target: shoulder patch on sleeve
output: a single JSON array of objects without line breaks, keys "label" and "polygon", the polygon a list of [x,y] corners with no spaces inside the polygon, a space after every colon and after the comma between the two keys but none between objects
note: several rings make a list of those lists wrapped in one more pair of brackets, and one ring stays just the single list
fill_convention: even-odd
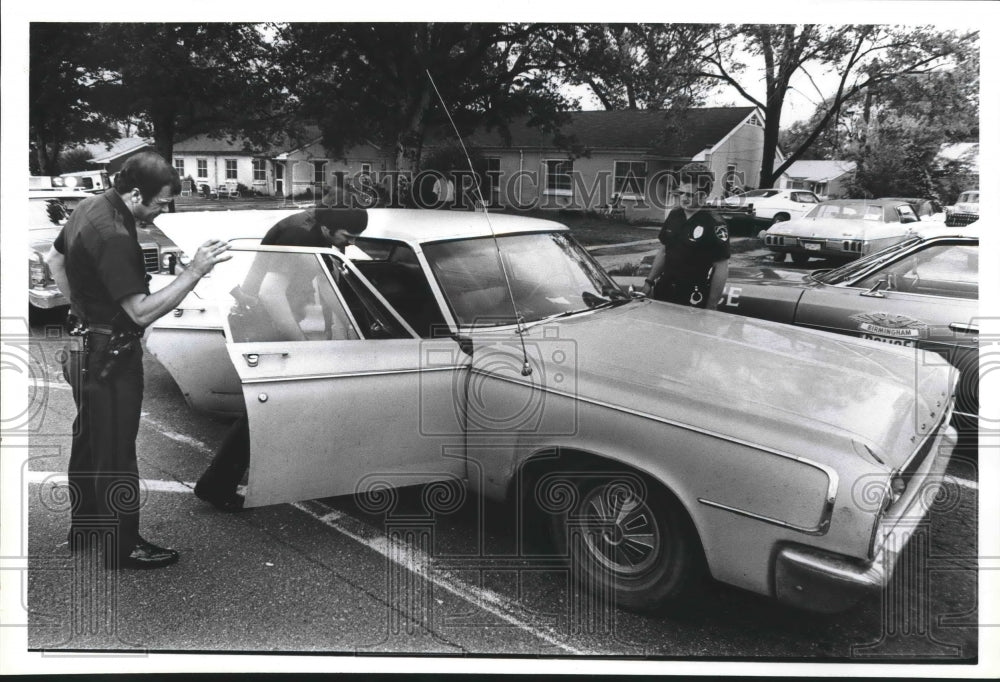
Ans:
[{"label": "shoulder patch on sleeve", "polygon": [[729,241],[729,235],[727,227],[724,225],[718,225],[715,229],[715,233],[720,241]]}]

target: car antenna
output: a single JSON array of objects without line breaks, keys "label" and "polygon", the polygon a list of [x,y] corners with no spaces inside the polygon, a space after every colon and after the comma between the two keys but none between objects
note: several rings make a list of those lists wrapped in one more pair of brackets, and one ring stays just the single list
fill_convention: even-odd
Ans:
[{"label": "car antenna", "polygon": [[[491,222],[487,207],[478,183],[473,183],[480,202],[483,207],[483,212],[495,246],[497,258],[503,275],[506,288],[511,301],[523,355],[522,376],[528,376],[532,374],[532,369],[529,363],[523,335],[525,330],[522,318],[518,310],[513,294],[508,271],[501,254],[497,237]],[[469,154],[444,100],[429,70],[425,71],[446,116],[455,133],[474,179],[476,174]]]}]

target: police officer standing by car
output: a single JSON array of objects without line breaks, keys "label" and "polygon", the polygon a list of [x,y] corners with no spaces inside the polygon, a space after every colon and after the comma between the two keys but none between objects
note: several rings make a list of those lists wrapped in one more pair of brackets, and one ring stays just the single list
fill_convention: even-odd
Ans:
[{"label": "police officer standing by car", "polygon": [[691,182],[684,182],[678,186],[676,193],[680,205],[669,212],[658,237],[662,246],[656,255],[648,277],[640,291],[658,300],[703,308],[716,309],[728,276],[728,261],[730,254],[728,231],[723,221],[711,212],[702,208],[703,198],[707,191],[704,187],[698,188]]},{"label": "police officer standing by car", "polygon": [[201,245],[188,267],[163,289],[151,294],[136,230],[137,223],[153,221],[172,201],[181,188],[177,173],[158,153],[145,152],[128,159],[116,177],[113,188],[80,203],[45,257],[57,284],[70,300],[73,314],[79,319],[69,333],[73,336],[62,365],[77,407],[68,476],[72,510],[69,544],[72,552],[101,545],[106,568],[157,568],[176,562],[178,553],[146,541],[139,534],[140,495],[136,451],[143,387],[141,338],[146,327],[175,307],[216,264],[229,259],[229,244],[212,239]]}]

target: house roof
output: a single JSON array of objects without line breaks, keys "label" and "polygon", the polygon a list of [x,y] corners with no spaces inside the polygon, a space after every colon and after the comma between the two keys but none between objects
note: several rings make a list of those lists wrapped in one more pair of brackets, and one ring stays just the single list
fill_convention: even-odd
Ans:
[{"label": "house roof", "polygon": [[783,174],[790,178],[803,179],[815,182],[826,182],[840,177],[855,170],[857,165],[854,161],[834,160],[800,160],[792,163]]},{"label": "house roof", "polygon": [[[690,158],[708,148],[712,147],[753,112],[755,107],[717,107],[713,108],[695,108],[672,112],[637,110],[615,111],[589,111],[569,112],[570,121],[561,127],[561,133],[585,148],[628,149],[640,150],[651,156],[674,158]],[[509,144],[499,130],[478,131],[466,137],[466,143],[474,147],[556,148],[553,135],[527,125],[527,117],[511,122]]]},{"label": "house roof", "polygon": [[92,154],[92,158],[87,161],[91,164],[106,164],[122,156],[134,153],[146,147],[152,148],[152,142],[146,139],[139,137],[127,137],[118,140],[110,145],[103,143],[90,144],[84,145],[84,148]]},{"label": "house roof", "polygon": [[254,147],[245,139],[232,139],[227,136],[215,138],[206,134],[202,134],[186,138],[173,144],[173,150],[175,154],[179,153],[186,154],[192,153],[221,154],[229,153],[245,155],[254,153]]}]

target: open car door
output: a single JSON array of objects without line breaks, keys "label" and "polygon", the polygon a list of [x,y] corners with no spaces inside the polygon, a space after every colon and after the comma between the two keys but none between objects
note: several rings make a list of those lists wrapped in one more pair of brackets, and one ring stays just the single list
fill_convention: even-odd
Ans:
[{"label": "open car door", "polygon": [[251,507],[465,477],[464,439],[465,383],[469,359],[451,338],[421,340],[341,253],[324,249],[250,246],[232,248],[233,259],[217,266],[211,274],[225,331],[228,354],[239,376],[249,422],[251,451],[246,506]]}]

